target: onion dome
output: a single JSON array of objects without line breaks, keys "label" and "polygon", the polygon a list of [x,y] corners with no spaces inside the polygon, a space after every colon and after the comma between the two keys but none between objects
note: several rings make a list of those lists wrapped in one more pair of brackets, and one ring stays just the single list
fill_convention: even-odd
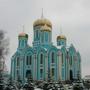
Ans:
[{"label": "onion dome", "polygon": [[41,31],[47,31],[51,32],[51,28],[49,27],[45,24],[45,25],[41,27]]},{"label": "onion dome", "polygon": [[27,34],[23,32],[19,34],[19,37],[24,37],[28,38],[28,34]]},{"label": "onion dome", "polygon": [[52,28],[52,24],[48,19],[42,18],[41,19],[37,19],[34,23],[33,26],[35,27],[36,26],[40,26],[38,25],[44,26],[45,24],[49,27]]},{"label": "onion dome", "polygon": [[57,41],[58,39],[62,39],[66,40],[66,37],[64,35],[61,35],[57,36]]}]

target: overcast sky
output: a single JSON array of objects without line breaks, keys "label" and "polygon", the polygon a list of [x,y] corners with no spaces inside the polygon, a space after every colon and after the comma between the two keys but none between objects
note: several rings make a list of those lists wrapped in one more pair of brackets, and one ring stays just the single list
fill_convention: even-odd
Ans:
[{"label": "overcast sky", "polygon": [[52,29],[53,35],[52,39],[54,44],[56,45],[56,38],[57,36],[60,32],[60,26],[62,26],[62,30],[63,34],[67,37],[67,43],[69,46],[72,42],[73,44],[77,50],[78,51],[80,52],[82,60],[82,76],[89,75],[90,73],[90,36],[90,0],[0,0],[0,29],[7,31],[7,34],[10,39],[10,53],[6,63],[9,70],[10,70],[10,58],[14,53],[16,50],[18,42],[18,34],[23,31],[23,25],[25,25],[25,32],[29,34],[29,38],[28,42],[31,46],[32,45],[33,35],[33,22],[37,19],[41,17],[41,12],[43,7],[43,9],[44,17],[48,19],[52,22],[53,26],[53,31]]}]

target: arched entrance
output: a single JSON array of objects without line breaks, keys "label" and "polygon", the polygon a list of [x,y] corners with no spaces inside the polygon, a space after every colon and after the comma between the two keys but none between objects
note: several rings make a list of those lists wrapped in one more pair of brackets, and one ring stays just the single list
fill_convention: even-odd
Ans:
[{"label": "arched entrance", "polygon": [[72,82],[73,78],[73,73],[71,69],[70,71],[70,79]]},{"label": "arched entrance", "polygon": [[32,70],[27,70],[26,73],[26,78],[32,78],[31,71]]}]

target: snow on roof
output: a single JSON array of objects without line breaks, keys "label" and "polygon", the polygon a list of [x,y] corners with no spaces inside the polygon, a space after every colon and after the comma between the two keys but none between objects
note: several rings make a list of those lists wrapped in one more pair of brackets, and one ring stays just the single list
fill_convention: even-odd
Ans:
[{"label": "snow on roof", "polygon": [[43,47],[45,50],[46,52],[47,50],[47,48]]},{"label": "snow on roof", "polygon": [[57,45],[57,49],[60,49],[64,46],[62,45],[58,46]]},{"label": "snow on roof", "polygon": [[66,49],[68,52],[70,47],[68,46],[67,46]]},{"label": "snow on roof", "polygon": [[90,75],[87,75],[83,78],[86,80],[90,80]]}]

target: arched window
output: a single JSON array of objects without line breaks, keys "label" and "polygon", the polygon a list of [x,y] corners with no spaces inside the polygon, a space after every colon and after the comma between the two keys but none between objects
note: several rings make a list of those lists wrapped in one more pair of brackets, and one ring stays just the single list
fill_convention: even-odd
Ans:
[{"label": "arched window", "polygon": [[36,38],[38,38],[38,30],[36,30]]},{"label": "arched window", "polygon": [[17,72],[17,79],[19,76],[19,70],[15,71]]},{"label": "arched window", "polygon": [[32,56],[30,55],[31,56],[27,56],[26,61],[26,65],[31,65],[32,63]]},{"label": "arched window", "polygon": [[54,76],[55,70],[56,69],[52,68],[52,76]]},{"label": "arched window", "polygon": [[19,66],[20,64],[20,57],[17,57],[16,65]]},{"label": "arched window", "polygon": [[46,31],[45,36],[45,41],[48,42],[48,33]]},{"label": "arched window", "polygon": [[72,65],[72,56],[70,56],[70,65]]},{"label": "arched window", "polygon": [[40,77],[42,80],[43,76],[43,69],[40,69]]},{"label": "arched window", "polygon": [[53,51],[51,55],[51,59],[52,61],[50,62],[54,63],[55,61],[55,55]]},{"label": "arched window", "polygon": [[62,65],[63,63],[63,52],[62,54]]},{"label": "arched window", "polygon": [[41,32],[41,40],[42,44],[44,40],[43,34],[45,33]]},{"label": "arched window", "polygon": [[26,73],[26,78],[32,78],[32,75],[31,70],[27,70]]},{"label": "arched window", "polygon": [[41,54],[40,57],[40,64],[43,64],[43,54]]}]

